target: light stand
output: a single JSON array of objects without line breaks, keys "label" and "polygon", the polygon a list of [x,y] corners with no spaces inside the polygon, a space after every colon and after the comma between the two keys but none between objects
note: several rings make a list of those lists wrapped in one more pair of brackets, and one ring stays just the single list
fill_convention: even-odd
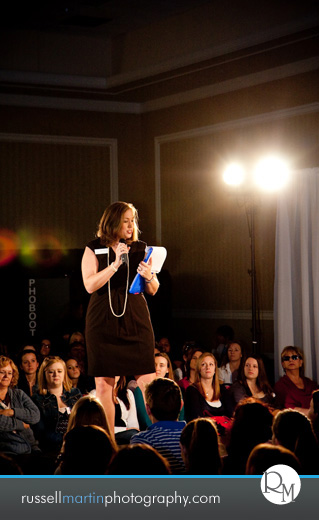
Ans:
[{"label": "light stand", "polygon": [[252,333],[252,353],[258,353],[257,332],[257,296],[256,273],[255,250],[255,206],[254,201],[252,195],[250,202],[248,210],[249,222],[250,246],[251,260],[251,267],[249,271],[248,271],[251,278],[251,299]]},{"label": "light stand", "polygon": [[[281,159],[275,156],[267,156],[259,161],[255,169],[250,172],[250,179],[249,183],[251,191],[249,192],[246,204],[246,213],[248,220],[250,239],[251,267],[248,271],[251,278],[251,302],[252,324],[252,349],[254,353],[259,353],[259,347],[257,339],[257,291],[256,276],[255,253],[255,202],[254,197],[255,191],[254,186],[257,185],[264,191],[274,191],[282,188],[288,180],[290,174],[288,164]],[[226,184],[238,187],[243,183],[247,185],[245,168],[239,163],[230,163],[224,172],[223,179]],[[260,337],[260,329],[258,329],[258,334]]]}]

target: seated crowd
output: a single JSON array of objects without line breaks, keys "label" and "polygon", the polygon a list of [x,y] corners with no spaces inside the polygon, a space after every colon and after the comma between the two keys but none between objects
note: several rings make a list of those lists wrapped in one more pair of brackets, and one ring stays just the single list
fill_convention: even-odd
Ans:
[{"label": "seated crowd", "polygon": [[288,464],[300,474],[319,474],[319,391],[317,383],[304,376],[304,354],[298,346],[286,346],[281,353],[281,361],[284,374],[271,388],[262,358],[245,350],[244,344],[234,340],[231,328],[226,326],[217,330],[219,343],[213,353],[192,341],[185,343],[180,356],[174,355],[168,338],[162,338],[156,344],[154,353],[155,369],[153,380],[142,389],[131,376],[119,376],[115,378],[114,394],[115,424],[109,425],[103,406],[95,396],[95,380],[87,374],[85,340],[82,333],[72,334],[66,354],[55,355],[50,339],[42,339],[38,348],[30,344],[24,345],[16,355],[10,357],[7,352],[0,356],[0,474],[113,475],[167,475],[171,474],[208,475],[226,474],[231,475],[251,474],[260,475],[269,467],[276,464]]}]

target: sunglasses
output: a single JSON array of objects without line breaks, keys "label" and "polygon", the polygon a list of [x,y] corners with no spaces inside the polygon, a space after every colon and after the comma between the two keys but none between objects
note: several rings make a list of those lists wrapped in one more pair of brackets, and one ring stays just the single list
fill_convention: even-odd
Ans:
[{"label": "sunglasses", "polygon": [[290,356],[286,355],[287,356],[283,356],[282,361],[289,361],[290,359],[295,360],[301,359],[299,355],[294,355]]}]

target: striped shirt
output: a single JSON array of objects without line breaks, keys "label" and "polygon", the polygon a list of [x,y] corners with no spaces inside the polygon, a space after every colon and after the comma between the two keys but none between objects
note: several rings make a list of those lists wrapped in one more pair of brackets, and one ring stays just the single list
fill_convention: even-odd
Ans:
[{"label": "striped shirt", "polygon": [[180,474],[185,473],[185,466],[181,454],[181,449],[179,444],[181,432],[186,424],[185,421],[158,421],[150,426],[144,431],[138,433],[133,436],[130,441],[131,444],[148,444],[159,452],[169,462],[171,470],[173,474]]}]

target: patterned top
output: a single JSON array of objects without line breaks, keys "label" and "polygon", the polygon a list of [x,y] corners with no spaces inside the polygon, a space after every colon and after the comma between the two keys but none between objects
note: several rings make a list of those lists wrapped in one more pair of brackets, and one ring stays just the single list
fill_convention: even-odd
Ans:
[{"label": "patterned top", "polygon": [[130,441],[131,444],[147,444],[151,446],[159,452],[169,462],[171,470],[173,474],[181,474],[185,473],[185,466],[182,458],[180,445],[179,442],[181,433],[186,424],[185,421],[158,421],[147,428],[147,430],[140,432],[132,437]]}]

